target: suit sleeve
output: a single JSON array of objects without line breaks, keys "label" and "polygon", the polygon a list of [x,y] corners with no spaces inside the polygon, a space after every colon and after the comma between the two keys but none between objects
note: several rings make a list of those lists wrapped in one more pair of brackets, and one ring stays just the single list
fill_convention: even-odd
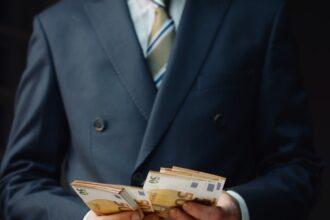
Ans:
[{"label": "suit sleeve", "polygon": [[253,181],[231,188],[244,198],[248,207],[251,220],[306,219],[313,205],[317,193],[321,167],[320,163],[313,150],[311,122],[306,99],[298,69],[299,63],[297,50],[292,36],[290,32],[286,5],[283,5],[276,15],[271,32],[263,70],[260,79],[259,103],[255,133],[257,157],[257,173]]},{"label": "suit sleeve", "polygon": [[15,111],[15,115],[8,143],[7,149],[2,162],[1,171],[0,193],[2,214],[7,220],[22,219],[28,220],[43,219],[82,219],[87,210],[85,210],[81,203],[77,198],[73,196],[71,191],[60,186],[60,180],[61,166],[64,160],[69,140],[69,132],[62,102],[52,62],[51,55],[40,21],[37,17],[34,22],[34,31],[30,41],[27,67],[22,77],[16,96]]}]

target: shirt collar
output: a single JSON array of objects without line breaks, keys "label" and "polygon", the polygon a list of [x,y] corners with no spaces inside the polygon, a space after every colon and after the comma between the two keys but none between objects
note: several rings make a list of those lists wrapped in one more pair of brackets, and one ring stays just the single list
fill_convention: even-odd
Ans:
[{"label": "shirt collar", "polygon": [[130,4],[131,8],[135,8],[135,11],[139,14],[143,14],[151,8],[149,7],[155,7],[155,5],[152,1],[148,0],[127,0],[129,6]]}]

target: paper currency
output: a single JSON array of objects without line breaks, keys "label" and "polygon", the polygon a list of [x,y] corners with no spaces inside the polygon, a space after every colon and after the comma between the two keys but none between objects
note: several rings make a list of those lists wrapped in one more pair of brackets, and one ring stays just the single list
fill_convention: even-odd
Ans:
[{"label": "paper currency", "polygon": [[140,209],[144,212],[154,212],[154,210],[150,200],[147,194],[142,188],[129,186],[124,186],[127,192],[134,200],[137,204]]},{"label": "paper currency", "polygon": [[185,202],[192,201],[208,205],[216,205],[223,189],[226,179],[223,177],[207,173],[174,166],[171,168],[161,168],[159,172],[151,171],[149,172],[143,188],[130,186],[107,184],[97,183],[82,181],[74,181],[71,185],[87,206],[98,215],[108,215],[121,212],[141,209],[144,213],[156,212],[160,217],[168,218],[168,211],[172,208],[182,206]]},{"label": "paper currency", "polygon": [[79,195],[86,205],[98,215],[107,215],[127,211],[135,210],[139,208],[145,212],[153,212],[153,208],[149,199],[147,195],[142,188],[127,186],[107,184],[96,183],[81,181],[74,181],[71,185],[78,195]]},{"label": "paper currency", "polygon": [[199,177],[209,179],[217,180],[221,181],[221,180],[225,181],[226,179],[226,178],[216,175],[203,172],[199,171],[191,170],[192,169],[183,168],[175,166],[174,165],[171,169],[172,172],[180,172],[188,174],[190,174],[195,177]]},{"label": "paper currency", "polygon": [[170,209],[175,207],[179,207],[188,201],[192,201],[202,203],[208,205],[216,205],[221,194],[225,182],[225,178],[218,176],[201,172],[186,169],[177,167],[172,168],[161,168],[160,172],[150,171],[143,188],[148,194],[154,209],[159,215],[166,218]]}]

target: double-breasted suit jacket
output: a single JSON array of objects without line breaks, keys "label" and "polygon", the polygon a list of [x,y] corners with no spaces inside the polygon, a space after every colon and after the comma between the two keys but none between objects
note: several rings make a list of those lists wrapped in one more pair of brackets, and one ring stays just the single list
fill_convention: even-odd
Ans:
[{"label": "double-breasted suit jacket", "polygon": [[245,199],[252,220],[304,219],[314,200],[319,172],[319,162],[312,150],[311,127],[306,100],[297,66],[298,62],[295,46],[289,27],[286,2],[282,0],[188,0],[185,7],[170,57],[166,74],[160,89],[156,88],[138,42],[125,0],[63,0],[40,14],[34,19],[34,32],[31,38],[27,67],[23,75],[17,94],[15,116],[1,173],[1,206],[6,219],[82,219],[87,210],[83,203],[74,195],[67,183],[75,179],[124,184],[141,185],[148,171],[164,166],[176,165],[200,170],[228,177],[226,187],[239,193]]}]

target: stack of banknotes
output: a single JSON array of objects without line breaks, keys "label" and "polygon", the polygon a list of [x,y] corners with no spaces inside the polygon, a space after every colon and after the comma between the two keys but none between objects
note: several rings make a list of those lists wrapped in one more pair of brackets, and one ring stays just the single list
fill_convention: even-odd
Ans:
[{"label": "stack of banknotes", "polygon": [[169,209],[176,207],[180,207],[186,202],[191,201],[209,205],[217,205],[219,199],[225,183],[226,179],[223,177],[207,173],[174,166],[171,168],[161,168],[159,172],[153,171],[149,171],[148,175],[145,181],[143,188],[128,186],[108,184],[96,183],[76,180],[71,183],[72,187],[88,207],[98,215],[106,215],[139,209],[146,213],[155,212],[160,216],[167,218]]}]

